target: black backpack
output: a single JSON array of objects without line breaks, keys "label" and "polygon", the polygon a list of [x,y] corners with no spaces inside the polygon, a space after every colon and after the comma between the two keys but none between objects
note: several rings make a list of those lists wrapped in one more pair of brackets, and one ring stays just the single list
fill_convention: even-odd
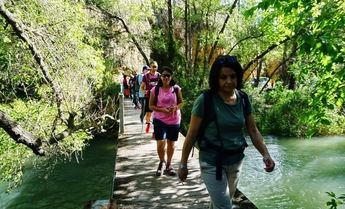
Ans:
[{"label": "black backpack", "polygon": [[[213,98],[213,93],[209,90],[204,92],[203,91],[204,101],[204,110],[203,119],[198,133],[196,142],[194,145],[197,149],[201,148],[200,144],[202,140],[208,148],[213,149],[217,151],[216,168],[216,179],[221,181],[222,167],[222,160],[224,154],[232,155],[240,153],[243,153],[244,149],[249,145],[246,144],[242,147],[235,150],[228,150],[224,149],[223,145],[223,141],[221,140],[220,133],[215,110],[214,111]],[[221,146],[214,145],[208,140],[204,136],[207,125],[214,120],[217,128],[217,137],[221,142]],[[246,117],[249,113],[249,100],[248,96],[244,91],[238,90],[242,104],[244,117]],[[194,147],[193,151],[194,153]]]}]

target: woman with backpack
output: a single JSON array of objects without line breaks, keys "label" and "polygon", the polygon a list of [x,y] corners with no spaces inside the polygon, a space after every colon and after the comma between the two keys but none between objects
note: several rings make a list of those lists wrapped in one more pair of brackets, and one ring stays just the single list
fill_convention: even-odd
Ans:
[{"label": "woman with backpack", "polygon": [[[160,176],[162,174],[164,163],[165,165],[165,171],[168,175],[173,176],[177,174],[172,166],[171,162],[175,149],[175,142],[177,141],[179,132],[181,117],[180,110],[183,104],[181,89],[175,82],[172,77],[173,71],[168,67],[165,66],[161,68],[161,75],[157,85],[151,89],[149,102],[149,106],[152,111],[153,109],[153,122],[154,128],[155,138],[157,142],[157,151],[159,159],[159,164],[156,172],[156,176]],[[165,153],[167,157],[165,162]]]},{"label": "woman with backpack", "polygon": [[145,132],[148,133],[149,133],[151,122],[151,115],[152,111],[149,107],[150,90],[155,86],[156,86],[158,82],[160,79],[159,78],[160,74],[157,72],[158,68],[158,64],[156,61],[152,61],[150,64],[150,70],[145,74],[141,83],[141,87],[140,87],[143,92],[145,92],[145,99],[146,97],[145,106],[145,113],[146,127]]},{"label": "woman with backpack", "polygon": [[261,134],[257,128],[248,97],[244,92],[240,91],[242,84],[243,74],[243,70],[236,57],[227,55],[219,55],[212,65],[209,77],[209,91],[204,93],[198,97],[194,103],[192,110],[191,119],[183,147],[179,170],[178,173],[181,181],[185,181],[188,174],[187,159],[194,144],[199,145],[199,161],[201,172],[201,176],[205,184],[211,199],[211,203],[210,208],[217,209],[232,209],[232,199],[235,193],[244,156],[244,150],[247,145],[244,135],[243,129],[246,128],[253,144],[262,156],[265,166],[265,170],[269,172],[273,171],[275,164],[268,151]]}]

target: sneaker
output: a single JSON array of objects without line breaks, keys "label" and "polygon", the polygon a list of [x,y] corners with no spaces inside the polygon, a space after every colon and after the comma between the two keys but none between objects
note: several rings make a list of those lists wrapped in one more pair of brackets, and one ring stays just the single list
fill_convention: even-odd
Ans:
[{"label": "sneaker", "polygon": [[149,133],[150,127],[150,123],[146,123],[146,127],[145,132],[148,133]]},{"label": "sneaker", "polygon": [[163,161],[161,161],[158,166],[156,173],[156,176],[161,176],[162,175],[163,165],[165,162]]}]

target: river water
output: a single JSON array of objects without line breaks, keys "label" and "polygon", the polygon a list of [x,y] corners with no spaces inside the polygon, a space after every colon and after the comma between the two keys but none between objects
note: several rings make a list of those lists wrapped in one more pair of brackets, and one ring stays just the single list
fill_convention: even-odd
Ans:
[{"label": "river water", "polygon": [[112,177],[114,168],[115,152],[115,140],[103,139],[101,140],[93,140],[89,147],[83,152],[83,159],[78,162],[74,159],[71,162],[59,163],[49,176],[49,179],[44,179],[46,173],[32,169],[25,173],[24,180],[22,186],[16,190],[8,194],[4,192],[4,185],[0,185],[0,209],[82,209],[85,203],[89,200],[106,200],[110,198],[112,187]]},{"label": "river water", "polygon": [[[272,137],[264,137],[272,156],[276,161],[276,170],[271,173],[266,173],[263,168],[262,159],[256,150],[251,145],[246,151],[247,156],[244,163],[243,170],[239,184],[239,189],[253,202],[257,205],[259,209],[326,209],[325,203],[330,200],[326,193],[332,191],[339,195],[345,193],[345,136],[339,136],[335,137],[316,137],[308,140],[294,139],[276,139]],[[345,209],[344,205],[337,209]]]},{"label": "river water", "polygon": [[[267,174],[263,169],[262,159],[252,145],[247,148],[245,161],[238,188],[261,209],[326,209],[325,203],[329,200],[325,192],[330,191],[340,194],[345,194],[345,137],[327,137],[313,138],[309,140],[293,139],[278,139],[271,137],[265,137],[266,142],[273,157],[276,161],[276,171]],[[73,209],[82,208],[86,201],[94,199],[109,199],[111,190],[113,169],[114,169],[114,156],[115,142],[111,140],[96,140],[85,150],[83,159],[78,163],[74,160],[70,163],[61,163],[57,165],[47,180],[43,179],[44,173],[33,169],[26,172],[23,185],[16,190],[8,194],[4,193],[4,185],[0,186],[0,209],[40,209],[44,208],[65,209]],[[344,209],[345,205],[337,208]]]}]

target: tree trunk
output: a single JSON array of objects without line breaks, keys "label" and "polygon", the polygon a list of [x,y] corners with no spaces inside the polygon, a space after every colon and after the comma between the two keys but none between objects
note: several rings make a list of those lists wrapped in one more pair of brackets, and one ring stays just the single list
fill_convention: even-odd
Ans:
[{"label": "tree trunk", "polygon": [[258,62],[260,63],[257,65],[256,77],[255,75],[254,85],[255,87],[259,87],[258,86],[260,80],[260,77],[261,73],[263,60],[261,58]]},{"label": "tree trunk", "polygon": [[175,51],[174,46],[173,29],[173,22],[172,1],[170,0],[167,1],[168,11],[168,60],[170,60],[170,61],[174,59]]},{"label": "tree trunk", "polygon": [[19,143],[23,144],[31,149],[36,155],[43,156],[44,154],[44,150],[42,150],[41,146],[42,144],[40,139],[28,131],[23,128],[14,121],[2,111],[0,109],[0,127],[4,129],[7,134],[18,143]]},{"label": "tree trunk", "polygon": [[[281,78],[283,82],[283,86],[287,86],[289,81],[288,69],[287,62],[285,62],[282,64],[281,73]],[[286,42],[284,45],[283,58],[284,61],[287,57],[287,51],[288,45]]]},{"label": "tree trunk", "polygon": [[188,4],[188,0],[185,0],[184,16],[185,26],[185,32],[184,36],[185,40],[185,58],[186,62],[185,67],[187,69],[189,69],[189,55],[188,57],[189,46],[188,41],[189,43],[189,33],[190,33],[189,29],[188,12],[189,7]]},{"label": "tree trunk", "polygon": [[[262,92],[269,82],[270,80],[276,72],[282,65],[286,64],[289,60],[295,56],[297,51],[300,48],[296,46],[298,45],[296,45],[295,49],[294,47],[290,55],[283,60],[273,71],[269,77],[269,78],[265,84],[262,88],[259,93],[263,93]],[[291,60],[290,62],[292,62]]]},{"label": "tree trunk", "polygon": [[234,9],[236,6],[238,0],[235,0],[232,5],[230,9],[229,13],[226,17],[224,21],[223,25],[220,31],[219,32],[215,42],[214,43],[209,54],[208,58],[208,62],[210,62],[212,60],[214,52],[216,48],[221,35],[223,34],[226,26],[231,14],[232,14]]},{"label": "tree trunk", "polygon": [[[296,80],[293,74],[290,73],[289,76],[289,82],[288,89],[293,90],[296,88]],[[291,58],[293,58],[296,56],[297,47],[297,43],[295,42],[293,42],[293,45],[291,51]],[[291,62],[292,62],[290,58],[289,64],[288,64],[289,66]]]}]

